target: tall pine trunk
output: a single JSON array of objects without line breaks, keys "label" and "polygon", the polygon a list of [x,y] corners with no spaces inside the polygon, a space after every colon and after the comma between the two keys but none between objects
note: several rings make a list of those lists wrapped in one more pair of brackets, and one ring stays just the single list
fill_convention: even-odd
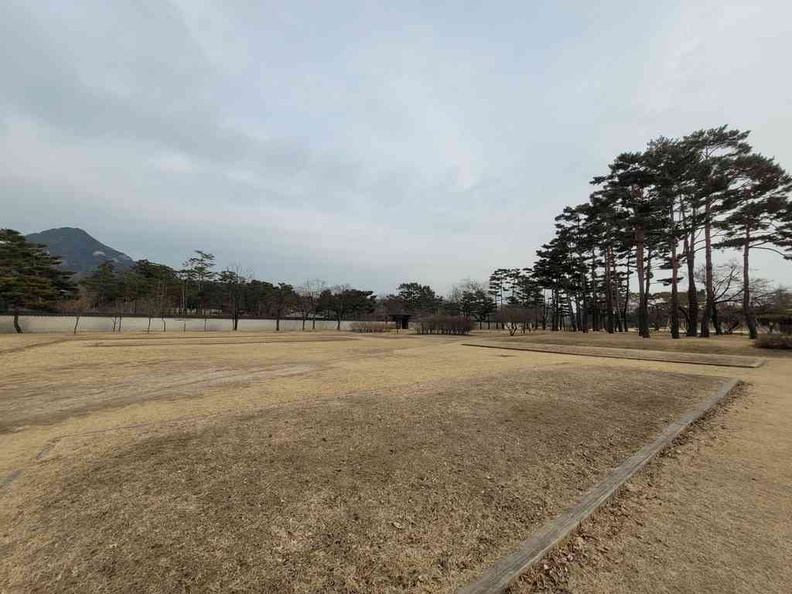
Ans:
[{"label": "tall pine trunk", "polygon": [[644,338],[649,338],[646,294],[644,282],[645,277],[644,264],[644,244],[645,238],[643,229],[639,227],[635,231],[636,255],[636,270],[638,278],[639,290],[638,325],[639,335]]},{"label": "tall pine trunk", "polygon": [[606,329],[609,334],[613,334],[615,330],[614,327],[614,315],[613,292],[613,282],[610,262],[612,258],[612,248],[608,246],[605,253],[605,295],[606,317]]},{"label": "tall pine trunk", "polygon": [[677,247],[676,226],[673,202],[669,209],[671,231],[670,236],[671,262],[672,266],[671,289],[671,305],[670,318],[671,334],[673,339],[680,339],[679,326],[679,306],[678,283],[678,266]]},{"label": "tall pine trunk", "polygon": [[647,339],[649,337],[650,327],[648,308],[648,301],[651,294],[650,290],[652,274],[652,251],[650,247],[646,247],[645,281],[644,296],[645,325],[646,337]]},{"label": "tall pine trunk", "polygon": [[692,228],[690,234],[685,236],[685,252],[686,258],[688,287],[687,291],[688,301],[688,307],[686,335],[690,337],[697,337],[698,315],[698,297],[694,274],[695,272],[695,232]]},{"label": "tall pine trunk", "polygon": [[710,337],[710,323],[712,318],[714,307],[713,268],[712,255],[711,230],[711,202],[708,198],[705,208],[705,220],[704,224],[705,244],[705,286],[706,298],[704,311],[702,316],[700,336],[706,338]]},{"label": "tall pine trunk", "polygon": [[671,291],[671,308],[670,317],[671,335],[673,339],[680,339],[679,308],[678,277],[678,262],[676,244],[672,241],[672,268]]},{"label": "tall pine trunk", "polygon": [[623,302],[621,309],[621,315],[622,323],[626,332],[628,329],[627,316],[629,304],[630,288],[630,264],[629,253],[627,259],[625,266],[625,290]]},{"label": "tall pine trunk", "polygon": [[749,332],[749,338],[753,340],[758,337],[756,320],[751,307],[750,295],[749,260],[750,242],[751,238],[750,233],[750,228],[746,227],[745,236],[745,243],[743,247],[743,313]]},{"label": "tall pine trunk", "polygon": [[[570,323],[570,327],[573,332],[576,332],[578,329],[576,318],[576,313],[572,307],[572,301],[571,297],[569,293],[567,293],[566,296],[567,307],[569,312]],[[579,307],[577,312],[579,314]]]},{"label": "tall pine trunk", "polygon": [[580,296],[582,303],[578,302],[579,306],[579,320],[580,330],[584,333],[588,333],[589,329],[588,310],[588,293],[586,283],[585,272],[581,271],[582,290]]},{"label": "tall pine trunk", "polygon": [[591,307],[592,313],[592,328],[595,332],[600,330],[599,310],[597,288],[596,263],[596,258],[593,251],[592,254],[591,279],[592,303]]},{"label": "tall pine trunk", "polygon": [[626,309],[626,304],[629,298],[629,257],[627,263],[627,270],[625,278],[625,298],[620,303],[620,278],[618,274],[616,261],[612,254],[611,258],[613,285],[613,289],[614,293],[613,302],[615,310],[616,324],[616,329],[620,332],[627,332],[628,328],[626,318],[627,317],[619,315],[622,309]]},{"label": "tall pine trunk", "polygon": [[626,324],[624,324],[620,316],[620,311],[621,307],[620,302],[620,278],[616,268],[615,259],[612,259],[612,268],[613,288],[613,304],[615,311],[615,330],[620,333],[627,331]]}]

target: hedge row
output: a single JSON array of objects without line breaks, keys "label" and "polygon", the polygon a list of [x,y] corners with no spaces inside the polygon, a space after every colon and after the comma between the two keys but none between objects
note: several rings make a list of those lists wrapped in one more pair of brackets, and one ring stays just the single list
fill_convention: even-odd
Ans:
[{"label": "hedge row", "polygon": [[792,335],[786,334],[762,334],[757,339],[756,346],[760,348],[773,349],[792,349]]},{"label": "hedge row", "polygon": [[466,335],[470,333],[473,328],[473,322],[469,318],[462,316],[455,316],[437,315],[419,320],[416,325],[416,329],[419,334],[437,334]]},{"label": "hedge row", "polygon": [[396,327],[394,323],[381,321],[358,321],[350,323],[350,330],[354,332],[365,333],[372,333],[389,332],[395,329]]}]

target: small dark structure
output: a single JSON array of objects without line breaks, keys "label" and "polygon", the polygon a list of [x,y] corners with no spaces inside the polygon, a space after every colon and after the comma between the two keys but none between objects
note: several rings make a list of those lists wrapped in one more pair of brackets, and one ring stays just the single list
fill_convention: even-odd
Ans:
[{"label": "small dark structure", "polygon": [[787,312],[770,313],[757,315],[757,320],[759,324],[768,328],[769,333],[779,332],[781,334],[792,334],[792,312],[786,311]]},{"label": "small dark structure", "polygon": [[405,312],[397,312],[395,313],[389,313],[388,316],[396,325],[396,329],[409,329],[409,321],[412,314]]}]

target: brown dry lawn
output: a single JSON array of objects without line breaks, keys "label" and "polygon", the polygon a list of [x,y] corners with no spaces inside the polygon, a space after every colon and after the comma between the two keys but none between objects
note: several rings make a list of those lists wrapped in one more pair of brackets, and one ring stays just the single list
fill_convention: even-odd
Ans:
[{"label": "brown dry lawn", "polygon": [[585,333],[539,331],[511,336],[505,331],[479,333],[479,338],[518,343],[539,343],[543,344],[617,348],[709,354],[714,355],[728,355],[754,357],[770,357],[785,358],[790,356],[782,350],[764,349],[756,348],[744,335],[712,336],[708,338],[684,337],[677,340],[672,339],[668,332],[653,332],[650,339],[643,339],[634,332],[608,334],[604,332],[593,332]]},{"label": "brown dry lawn", "polygon": [[[599,511],[564,547],[509,591],[518,594],[532,592],[622,594],[678,593],[717,594],[725,592],[747,594],[762,592],[784,594],[792,591],[792,449],[792,359],[789,352],[773,351],[774,358],[759,369],[696,367],[694,373],[726,375],[743,379],[746,383],[737,398],[718,409],[679,440],[676,445],[629,482],[614,503]],[[771,351],[742,346],[732,336],[713,339],[713,350],[733,352],[738,349],[769,355]],[[631,361],[622,361],[623,366],[664,371],[691,369],[689,365]],[[589,364],[608,365],[607,360],[585,358]],[[599,337],[590,342],[600,345],[611,340]]]},{"label": "brown dry lawn", "polygon": [[495,348],[509,350],[546,352],[602,358],[631,359],[651,361],[682,363],[702,365],[713,365],[721,367],[740,367],[753,368],[761,366],[765,362],[765,358],[715,354],[707,354],[700,352],[690,352],[666,350],[649,350],[641,348],[617,348],[597,346],[584,346],[568,344],[549,344],[532,341],[498,340],[486,339],[488,340],[466,343],[464,345],[481,348]]},{"label": "brown dry lawn", "polygon": [[720,380],[715,373],[696,375],[640,361],[631,366],[545,353],[508,353],[463,347],[458,340],[417,336],[355,337],[345,334],[188,334],[180,335],[84,335],[55,342],[0,336],[0,477],[15,477],[0,488],[0,592],[327,592],[453,591],[566,506],[694,401],[709,395]]}]

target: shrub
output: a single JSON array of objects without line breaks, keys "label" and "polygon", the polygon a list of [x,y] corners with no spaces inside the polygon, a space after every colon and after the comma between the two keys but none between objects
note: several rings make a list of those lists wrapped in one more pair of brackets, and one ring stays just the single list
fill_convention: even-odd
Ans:
[{"label": "shrub", "polygon": [[792,349],[792,335],[786,334],[761,334],[756,341],[756,346],[760,348],[773,349]]},{"label": "shrub", "polygon": [[470,333],[473,327],[473,322],[468,318],[461,316],[434,315],[418,321],[416,328],[419,334],[437,334],[466,335]]},{"label": "shrub", "polygon": [[514,336],[519,329],[524,333],[531,330],[530,325],[530,311],[526,308],[508,306],[501,309],[494,314],[494,321],[501,324],[503,328],[507,329],[510,335]]},{"label": "shrub", "polygon": [[350,324],[350,330],[354,332],[365,333],[372,333],[389,332],[395,329],[395,324],[390,322],[378,321],[355,321]]}]

